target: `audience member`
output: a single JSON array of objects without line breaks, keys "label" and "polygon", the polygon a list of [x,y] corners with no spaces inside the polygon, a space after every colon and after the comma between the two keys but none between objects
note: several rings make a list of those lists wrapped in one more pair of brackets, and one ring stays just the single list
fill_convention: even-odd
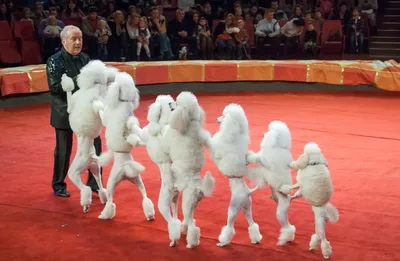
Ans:
[{"label": "audience member", "polygon": [[274,19],[278,21],[281,20],[288,20],[288,18],[286,14],[283,10],[279,9],[279,6],[278,1],[272,1],[271,4],[271,9],[275,10],[274,11]]},{"label": "audience member", "polygon": [[140,55],[142,48],[146,50],[145,51],[148,59],[149,61],[151,56],[149,45],[150,33],[148,29],[147,20],[145,17],[143,17],[139,19],[139,27],[137,31],[136,29],[137,35],[136,34],[137,42],[137,50],[136,54],[137,56],[137,60],[140,61]]},{"label": "audience member", "polygon": [[294,19],[295,18],[299,19],[303,19],[303,11],[300,5],[297,5],[295,8],[295,10],[293,14],[290,19]]},{"label": "audience member", "polygon": [[108,20],[108,25],[111,31],[111,35],[108,42],[109,52],[109,59],[113,61],[118,61],[118,62],[126,60],[126,47],[127,47],[126,43],[127,39],[126,34],[126,25],[124,15],[120,10],[113,13],[112,20]]},{"label": "audience member", "polygon": [[75,19],[79,21],[85,16],[83,12],[78,8],[76,4],[76,0],[69,0],[68,3],[67,7],[62,13],[62,19]]},{"label": "audience member", "polygon": [[140,16],[136,13],[132,13],[127,21],[126,27],[127,31],[128,40],[127,45],[127,53],[126,57],[127,61],[130,61],[137,60],[136,54],[137,46],[137,37],[138,33],[139,23]]},{"label": "audience member", "polygon": [[265,13],[265,18],[258,23],[256,27],[255,35],[257,36],[257,52],[260,57],[264,59],[265,48],[265,44],[269,44],[270,48],[266,51],[271,58],[276,59],[279,57],[279,53],[280,41],[279,42],[280,29],[279,22],[273,18],[275,11],[272,9],[268,9]]},{"label": "audience member", "polygon": [[[102,17],[97,15],[97,8],[93,6],[91,6],[88,10],[88,15],[82,19],[82,23],[81,27],[83,35],[84,40],[83,42],[86,47],[87,45],[87,54],[94,60],[97,56],[97,38],[95,37],[95,33],[97,29],[98,26],[97,26],[100,20],[106,20]],[[110,30],[110,29],[107,24],[107,29]]]},{"label": "audience member", "polygon": [[363,51],[364,33],[363,34],[364,28],[364,21],[360,16],[360,14],[358,8],[354,8],[352,13],[352,17],[349,21],[348,23],[349,33],[349,40],[350,38],[349,45],[350,53],[355,54]]},{"label": "audience member", "polygon": [[302,19],[295,18],[285,24],[281,29],[281,34],[284,35],[285,40],[284,43],[284,55],[285,59],[288,58],[289,51],[291,51],[291,49],[296,56],[299,53],[300,49],[300,35],[302,34],[303,30],[305,24],[303,19]]},{"label": "audience member", "polygon": [[359,0],[359,8],[361,11],[361,13],[364,13],[368,15],[369,20],[372,27],[375,27],[376,25],[376,12],[378,8],[378,1],[376,0]]},{"label": "audience member", "polygon": [[98,24],[97,30],[95,32],[95,36],[97,39],[97,47],[98,45],[97,52],[97,58],[103,61],[107,61],[108,57],[108,50],[107,46],[108,40],[111,35],[111,33],[107,26],[107,22],[104,20],[100,20]]},{"label": "audience member", "polygon": [[159,58],[161,59],[165,58],[169,59],[173,59],[174,57],[173,51],[172,51],[170,39],[168,38],[165,17],[161,17],[160,14],[159,8],[153,7],[151,12],[151,16],[148,20],[150,30],[151,38],[151,47],[153,55],[155,54],[154,49],[156,43],[159,47]]},{"label": "audience member", "polygon": [[304,47],[305,51],[310,51],[312,52],[314,57],[316,58],[317,56],[317,38],[318,36],[313,24],[314,23],[308,23],[307,26],[307,31],[305,32],[304,43]]},{"label": "audience member", "polygon": [[213,50],[214,48],[212,38],[211,31],[206,18],[202,17],[199,22],[198,29],[198,39],[202,56],[204,60],[211,59],[213,59]]},{"label": "audience member", "polygon": [[13,20],[14,20],[13,16],[11,12],[5,3],[2,3],[0,6],[0,21],[6,21],[10,24],[12,24]]},{"label": "audience member", "polygon": [[250,52],[249,35],[245,27],[243,26],[245,25],[243,20],[238,20],[237,25],[239,29],[239,33],[235,34],[235,39],[237,43],[237,48],[236,46],[237,52],[237,59],[239,60],[243,60],[244,56],[248,59],[250,59]]},{"label": "audience member", "polygon": [[30,8],[25,7],[23,10],[23,16],[20,21],[27,21],[31,22],[33,26],[35,26],[34,23],[34,22],[31,18],[31,12]]},{"label": "audience member", "polygon": [[214,37],[217,39],[216,43],[218,50],[218,58],[221,59],[231,59],[233,54],[234,43],[233,36],[234,34],[239,32],[240,30],[236,26],[235,18],[233,14],[228,14],[225,19],[225,21],[221,21],[219,25],[215,28]]}]

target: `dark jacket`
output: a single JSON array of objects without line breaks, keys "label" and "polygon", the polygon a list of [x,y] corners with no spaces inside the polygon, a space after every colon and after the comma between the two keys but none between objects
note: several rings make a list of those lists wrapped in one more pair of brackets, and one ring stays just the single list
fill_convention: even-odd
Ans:
[{"label": "dark jacket", "polygon": [[49,58],[47,62],[46,69],[48,84],[52,100],[50,122],[51,126],[57,129],[70,129],[69,120],[69,115],[67,111],[67,96],[61,85],[61,78],[64,73],[73,79],[75,84],[74,93],[78,88],[76,80],[81,68],[88,64],[90,60],[89,56],[83,53],[73,56],[67,52],[63,47],[61,50]]}]

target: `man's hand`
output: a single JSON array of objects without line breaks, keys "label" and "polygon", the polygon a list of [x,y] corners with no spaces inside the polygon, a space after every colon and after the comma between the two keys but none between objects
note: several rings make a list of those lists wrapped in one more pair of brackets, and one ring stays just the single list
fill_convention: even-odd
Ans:
[{"label": "man's hand", "polygon": [[271,33],[267,35],[269,36],[268,37],[272,38],[273,37],[275,36]]},{"label": "man's hand", "polygon": [[185,31],[180,31],[182,32],[178,32],[178,35],[182,37],[187,37],[187,32]]},{"label": "man's hand", "polygon": [[267,36],[264,32],[263,34],[262,32],[261,37],[266,37]]}]

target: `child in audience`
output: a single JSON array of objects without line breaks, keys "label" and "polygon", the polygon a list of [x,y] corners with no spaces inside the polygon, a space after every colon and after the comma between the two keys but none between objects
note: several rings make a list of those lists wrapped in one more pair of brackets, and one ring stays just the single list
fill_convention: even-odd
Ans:
[{"label": "child in audience", "polygon": [[236,33],[234,36],[237,43],[238,60],[244,59],[243,58],[243,52],[247,58],[250,59],[250,46],[248,40],[249,42],[249,36],[247,31],[244,27],[244,22],[243,20],[239,20],[237,23],[238,28],[240,29],[239,33]]},{"label": "child in audience", "polygon": [[62,28],[58,26],[57,27],[57,22],[56,17],[52,16],[51,16],[47,18],[48,25],[45,27],[44,32],[44,33],[52,35],[55,38],[60,36],[60,32],[62,31]]},{"label": "child in audience", "polygon": [[202,17],[199,22],[198,29],[198,34],[197,34],[199,46],[204,60],[213,58],[213,42],[211,32],[208,23],[207,19],[204,17]]},{"label": "child in audience", "polygon": [[111,36],[111,32],[107,29],[106,22],[105,20],[100,20],[98,23],[98,28],[95,33],[95,37],[97,38],[98,44],[98,58],[102,61],[106,61],[107,59],[108,53],[107,44],[109,36]]},{"label": "child in audience", "polygon": [[150,33],[148,29],[147,23],[147,19],[145,17],[141,17],[139,21],[139,27],[137,31],[137,58],[139,62],[140,60],[140,54],[143,46],[144,50],[145,49],[148,60],[150,60],[151,54],[150,55],[149,43]]},{"label": "child in audience", "polygon": [[317,33],[312,22],[309,22],[307,26],[307,30],[305,33],[304,43],[304,47],[305,51],[311,51],[316,59],[317,53],[317,44],[316,46],[317,38]]},{"label": "child in audience", "polygon": [[364,27],[364,21],[361,17],[358,8],[354,8],[353,10],[352,17],[349,21],[348,23],[348,27],[350,27],[350,32],[349,30],[350,37],[349,41],[350,45],[350,53],[354,54],[355,53],[362,52],[363,50],[364,33],[363,35]]},{"label": "child in audience", "polygon": [[26,7],[26,8],[23,9],[23,18],[21,18],[21,21],[28,21],[32,23],[33,26],[34,24],[34,23],[32,19],[31,18],[31,11],[30,9]]}]

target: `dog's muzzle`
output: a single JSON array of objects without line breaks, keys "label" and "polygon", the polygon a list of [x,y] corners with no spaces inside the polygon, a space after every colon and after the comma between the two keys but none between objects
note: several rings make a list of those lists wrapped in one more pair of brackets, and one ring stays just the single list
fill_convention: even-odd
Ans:
[{"label": "dog's muzzle", "polygon": [[216,121],[218,122],[216,123],[220,123],[218,124],[222,123],[223,119],[223,116],[219,117],[218,117]]}]

